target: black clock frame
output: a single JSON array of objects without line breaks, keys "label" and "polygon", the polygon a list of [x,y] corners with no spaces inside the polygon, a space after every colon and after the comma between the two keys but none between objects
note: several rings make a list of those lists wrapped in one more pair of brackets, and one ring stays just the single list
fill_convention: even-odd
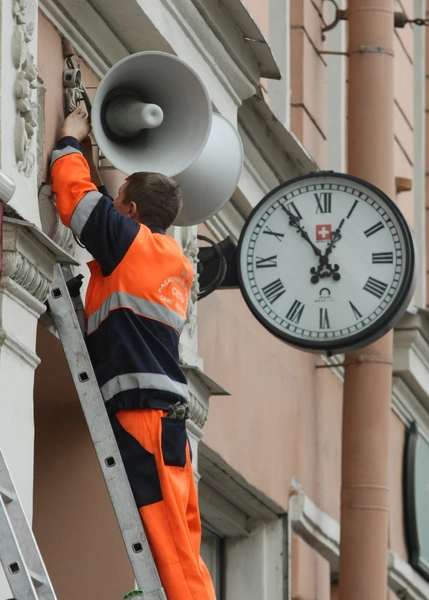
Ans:
[{"label": "black clock frame", "polygon": [[[372,184],[356,176],[330,171],[319,171],[296,177],[281,184],[272,190],[254,207],[246,220],[241,232],[237,249],[237,265],[239,286],[245,302],[257,320],[274,335],[294,347],[308,352],[333,354],[351,351],[369,345],[387,333],[398,322],[411,299],[415,284],[415,249],[411,231],[402,213],[393,201],[381,190]],[[404,275],[400,290],[391,306],[370,326],[354,334],[339,340],[301,340],[274,327],[269,321],[265,320],[253,304],[245,288],[241,268],[241,255],[244,237],[255,213],[277,193],[300,181],[307,182],[311,179],[319,180],[327,177],[350,181],[361,185],[369,190],[388,206],[396,218],[404,239]]]}]

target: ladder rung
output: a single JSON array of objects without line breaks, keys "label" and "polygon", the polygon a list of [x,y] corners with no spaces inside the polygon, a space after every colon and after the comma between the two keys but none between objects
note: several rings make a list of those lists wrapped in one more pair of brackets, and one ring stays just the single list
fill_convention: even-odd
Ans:
[{"label": "ladder rung", "polygon": [[3,567],[14,598],[21,600],[57,600],[38,547],[22,506],[20,499],[2,453],[0,449],[0,562]]},{"label": "ladder rung", "polygon": [[[94,372],[76,313],[76,303],[70,297],[64,275],[69,279],[72,274],[71,269],[67,266],[56,265],[54,269],[54,279],[48,304],[64,351],[94,446],[101,469],[113,506],[138,586],[145,591],[146,600],[167,600],[156,567],[132,492]],[[79,306],[79,312],[83,311],[83,306]],[[82,304],[79,297],[77,304]]]},{"label": "ladder rung", "polygon": [[38,574],[29,569],[27,569],[28,572],[32,580],[35,587],[40,587],[46,583],[46,578],[41,575]]},{"label": "ladder rung", "polygon": [[0,495],[5,503],[9,503],[15,500],[16,498],[15,494],[12,492],[11,492],[0,486]]}]

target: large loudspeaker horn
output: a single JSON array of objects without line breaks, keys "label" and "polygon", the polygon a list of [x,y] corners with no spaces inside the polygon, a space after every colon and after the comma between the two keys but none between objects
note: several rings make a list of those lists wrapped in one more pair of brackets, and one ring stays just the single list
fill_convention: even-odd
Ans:
[{"label": "large loudspeaker horn", "polygon": [[181,59],[163,52],[141,52],[129,56],[116,63],[101,80],[96,92],[91,110],[93,134],[102,153],[113,166],[127,175],[137,171],[159,172],[171,177],[186,170],[199,156],[206,144],[210,133],[212,115],[210,98],[204,85],[196,72]]},{"label": "large loudspeaker horn", "polygon": [[198,224],[208,219],[214,215],[228,202],[236,188],[242,170],[243,160],[243,149],[241,139],[238,133],[231,123],[219,114],[213,114],[212,126],[208,141],[200,155],[190,167],[174,177],[181,187],[183,195],[183,207],[174,224],[180,226],[186,226]]}]

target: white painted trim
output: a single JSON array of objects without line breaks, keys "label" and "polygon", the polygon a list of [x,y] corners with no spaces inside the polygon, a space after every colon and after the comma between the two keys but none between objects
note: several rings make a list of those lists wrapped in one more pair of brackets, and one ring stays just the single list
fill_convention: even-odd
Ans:
[{"label": "white painted trim", "polygon": [[412,422],[416,422],[419,429],[419,433],[429,442],[429,412],[425,409],[412,392],[406,382],[401,377],[393,377],[392,384],[392,409],[408,429]]},{"label": "white painted trim", "polygon": [[397,596],[401,600],[429,600],[429,583],[414,570],[409,563],[403,560],[390,549],[388,552],[388,586]]},{"label": "white painted trim", "polygon": [[[345,55],[337,54],[333,55],[322,55],[327,64],[327,102],[328,124],[327,144],[328,156],[328,168],[340,172],[345,172],[346,164],[346,81],[347,59]],[[335,28],[325,33],[326,41],[325,47],[330,51],[339,52],[346,52],[346,22],[341,20]],[[335,20],[335,5],[327,2],[328,24]],[[346,9],[346,0],[337,0],[338,8]]]},{"label": "white painted trim", "polygon": [[327,560],[330,565],[331,576],[335,578],[338,574],[339,568],[340,523],[316,506],[312,500],[303,492],[299,492],[290,496],[289,501],[289,509],[288,514],[292,529],[295,534],[299,536],[316,551]]},{"label": "white painted trim", "polygon": [[[288,513],[292,531],[302,539],[329,562],[331,571],[331,577],[335,578],[339,572],[340,538],[340,523],[322,510],[303,492],[299,492],[290,496]],[[388,554],[388,587],[402,600],[429,600],[429,583],[425,580],[405,561],[389,549]]]},{"label": "white painted trim", "polygon": [[290,51],[290,39],[291,35],[290,20],[290,0],[271,0],[269,3],[269,36],[275,57],[279,64],[281,75],[281,81],[268,80],[268,103],[277,115],[280,122],[288,129],[290,124],[291,84]]},{"label": "white painted trim", "polygon": [[394,356],[393,369],[394,375],[401,377],[407,384],[410,389],[425,409],[429,410],[429,347],[427,336],[425,318],[418,315],[413,316],[407,315],[401,321],[399,327],[395,328],[394,335]]},{"label": "white painted trim", "polygon": [[343,364],[345,359],[345,355],[343,354],[334,355],[330,357],[324,354],[320,355],[320,357],[323,361],[327,367],[318,367],[321,368],[330,368],[332,372],[337,378],[341,383],[344,383],[344,368]]}]

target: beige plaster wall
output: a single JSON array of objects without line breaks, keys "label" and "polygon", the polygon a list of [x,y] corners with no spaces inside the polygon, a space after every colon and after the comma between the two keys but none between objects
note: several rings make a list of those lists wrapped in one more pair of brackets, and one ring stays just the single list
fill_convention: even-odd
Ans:
[{"label": "beige plaster wall", "polygon": [[37,345],[37,354],[42,359],[35,376],[35,447],[33,528],[57,596],[62,600],[75,600],[79,598],[122,598],[125,593],[134,587],[134,579],[116,520],[83,415],[59,341],[43,327],[39,325]]},{"label": "beige plaster wall", "polygon": [[265,37],[268,38],[269,30],[269,1],[265,0],[242,0],[243,4],[251,15]]},{"label": "beige plaster wall", "polygon": [[324,47],[321,31],[322,22],[321,17],[322,4],[321,0],[316,2],[297,0],[291,0],[291,86],[292,90],[291,107],[291,129],[303,143],[320,168],[326,168],[327,152],[326,144],[327,134],[327,108],[326,104],[327,64],[320,52]]},{"label": "beige plaster wall", "polygon": [[[204,359],[205,371],[229,392],[230,397],[212,397],[204,441],[217,452],[247,480],[286,509],[293,478],[318,505],[335,518],[339,519],[339,498],[341,446],[342,387],[339,381],[318,357],[292,348],[270,334],[253,316],[242,298],[240,290],[219,290],[198,303],[199,325],[199,351]],[[205,235],[209,235],[208,230],[200,229]]]},{"label": "beige plaster wall", "polygon": [[[414,129],[413,96],[414,83],[413,78],[413,30],[410,25],[400,29],[395,29],[394,51],[395,55],[394,90],[394,169],[395,177],[406,178],[413,180],[414,154]],[[398,194],[396,200],[399,207],[412,227],[414,223],[414,192],[412,191]],[[409,15],[413,15],[414,6],[412,0],[407,0],[394,8],[399,11],[404,11]]]},{"label": "beige plaster wall", "polygon": [[293,600],[331,600],[331,581],[329,564],[309,546],[299,538],[294,536],[292,540],[292,570],[291,593]]},{"label": "beige plaster wall", "polygon": [[[62,53],[61,38],[53,26],[43,15],[39,13],[38,25],[39,29],[38,68],[40,77],[44,80],[46,86],[44,120],[44,139],[45,143],[44,154],[43,177],[45,181],[49,181],[49,168],[50,154],[57,141],[64,118],[63,105],[63,72],[66,67]],[[117,191],[124,181],[125,175],[115,170],[103,169],[109,165],[104,159],[101,163],[101,172],[102,178],[112,196],[115,197]],[[92,101],[98,83],[98,79],[82,60],[74,56],[72,59],[75,66],[80,68],[82,75],[82,81]],[[96,158],[98,149],[93,138],[94,150],[94,155]]]}]

